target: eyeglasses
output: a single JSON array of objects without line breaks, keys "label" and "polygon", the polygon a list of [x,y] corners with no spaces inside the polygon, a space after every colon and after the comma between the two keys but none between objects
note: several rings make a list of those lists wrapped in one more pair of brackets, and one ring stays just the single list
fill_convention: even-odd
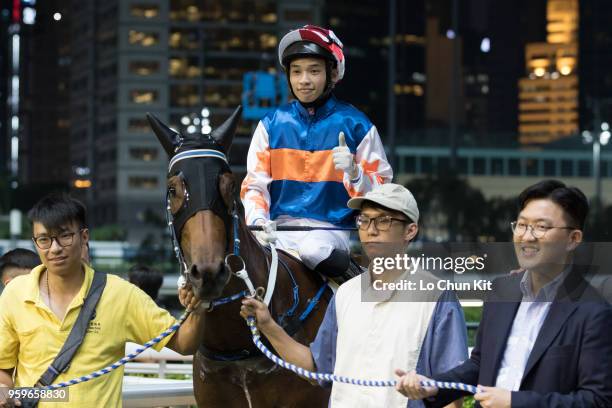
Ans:
[{"label": "eyeglasses", "polygon": [[536,225],[527,224],[523,222],[514,221],[510,223],[514,235],[522,237],[529,229],[534,238],[539,239],[544,237],[549,230],[554,229],[565,229],[572,230],[580,228],[565,226],[550,226],[543,224],[534,224]]},{"label": "eyeglasses", "polygon": [[363,231],[367,231],[371,223],[373,220],[375,228],[379,231],[384,231],[389,230],[393,221],[397,221],[405,223],[409,221],[408,220],[396,218],[387,215],[385,216],[380,216],[375,218],[371,218],[363,215],[359,215],[356,219],[356,224],[359,229]]},{"label": "eyeglasses", "polygon": [[[52,247],[53,240],[56,240],[58,244],[62,247],[67,247],[73,245],[74,237],[77,232],[68,232],[64,232],[60,234],[53,236],[49,236],[33,237],[32,239],[38,248],[43,249],[48,249]],[[84,229],[77,231],[80,232]]]}]

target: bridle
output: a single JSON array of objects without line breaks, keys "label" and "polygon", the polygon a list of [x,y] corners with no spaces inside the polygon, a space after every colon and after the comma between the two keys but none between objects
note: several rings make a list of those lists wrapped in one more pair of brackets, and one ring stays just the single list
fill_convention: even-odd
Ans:
[{"label": "bridle", "polygon": [[226,230],[226,252],[228,252],[233,239],[233,252],[226,255],[224,259],[224,265],[232,273],[244,281],[247,289],[231,296],[215,299],[208,304],[209,312],[216,306],[234,301],[247,295],[254,295],[256,291],[245,269],[245,263],[240,254],[239,221],[238,207],[235,198],[232,199],[232,208],[228,210],[216,197],[212,198],[205,194],[210,191],[202,191],[196,186],[199,196],[209,199],[206,203],[196,203],[189,191],[183,172],[188,171],[184,161],[190,159],[216,159],[218,170],[214,180],[208,180],[208,189],[217,188],[219,175],[230,171],[227,158],[223,152],[213,149],[194,149],[178,153],[170,161],[168,171],[169,176],[174,173],[181,178],[183,189],[183,202],[181,206],[173,215],[172,211],[170,191],[166,192],[166,217],[172,241],[173,249],[181,267],[181,275],[185,278],[191,273],[181,248],[179,238],[186,221],[197,212],[203,210],[211,210],[223,220]]}]

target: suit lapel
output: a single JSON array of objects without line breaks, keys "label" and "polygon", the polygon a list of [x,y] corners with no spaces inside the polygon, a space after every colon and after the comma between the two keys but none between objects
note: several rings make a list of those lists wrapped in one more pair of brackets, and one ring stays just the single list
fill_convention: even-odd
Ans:
[{"label": "suit lapel", "polygon": [[570,315],[578,306],[578,301],[582,297],[586,287],[586,282],[582,278],[578,268],[574,266],[572,272],[570,272],[558,290],[557,295],[540,330],[528,359],[523,376],[523,381],[531,370],[549,347]]},{"label": "suit lapel", "polygon": [[526,378],[535,365],[549,347],[570,315],[577,307],[576,302],[571,301],[567,300],[553,302],[537,337],[533,348],[529,356],[524,372],[522,382]]},{"label": "suit lapel", "polygon": [[486,329],[490,336],[485,336],[484,339],[488,344],[483,345],[482,356],[490,356],[490,358],[482,361],[488,361],[486,369],[482,371],[482,378],[483,384],[489,384],[494,385],[509,335],[514,319],[522,298],[522,294],[520,290],[520,281],[523,275],[522,273],[503,280],[498,288],[499,291],[495,299],[490,303],[492,307]]},{"label": "suit lapel", "polygon": [[491,332],[494,335],[488,340],[492,340],[492,343],[489,356],[492,356],[493,360],[489,360],[491,365],[489,367],[490,369],[486,376],[483,377],[483,380],[489,380],[491,385],[494,385],[499,367],[506,347],[507,342],[514,319],[521,301],[511,302],[505,301],[497,303],[493,314],[494,319],[491,323]]}]

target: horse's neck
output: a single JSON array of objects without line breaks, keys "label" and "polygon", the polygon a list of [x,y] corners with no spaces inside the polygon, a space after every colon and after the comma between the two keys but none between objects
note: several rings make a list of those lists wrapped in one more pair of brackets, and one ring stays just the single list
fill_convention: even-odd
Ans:
[{"label": "horse's neck", "polygon": [[243,216],[240,216],[239,225],[238,227],[240,243],[240,254],[245,263],[245,266],[255,286],[266,282],[268,274],[267,260],[267,253],[266,251],[252,233],[247,226]]}]

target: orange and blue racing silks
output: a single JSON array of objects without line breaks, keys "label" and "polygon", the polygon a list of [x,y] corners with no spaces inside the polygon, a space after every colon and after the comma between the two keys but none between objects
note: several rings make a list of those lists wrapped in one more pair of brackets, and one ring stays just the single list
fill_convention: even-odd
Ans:
[{"label": "orange and blue racing silks", "polygon": [[[247,224],[252,224],[259,218],[266,220],[284,216],[324,221],[340,226],[351,225],[355,213],[345,205],[349,198],[362,195],[371,190],[373,186],[391,181],[393,174],[376,128],[364,114],[349,104],[341,101],[332,96],[312,114],[296,100],[268,114],[259,122],[252,139],[247,158],[247,174],[242,184],[241,195],[245,208]],[[341,170],[335,169],[332,157],[332,149],[338,145],[338,134],[344,132],[347,146],[353,154],[359,170],[358,176],[352,180]]]}]

